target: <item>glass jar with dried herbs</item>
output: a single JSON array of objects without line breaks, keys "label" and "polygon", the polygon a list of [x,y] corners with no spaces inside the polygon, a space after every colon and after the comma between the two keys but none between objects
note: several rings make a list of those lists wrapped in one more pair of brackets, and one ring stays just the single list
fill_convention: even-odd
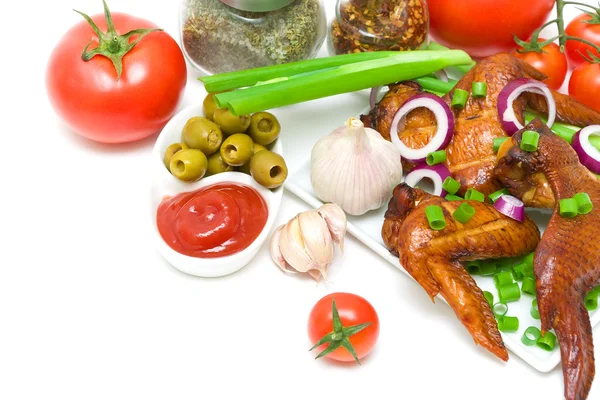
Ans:
[{"label": "glass jar with dried herbs", "polygon": [[313,58],[322,44],[326,35],[327,27],[325,12],[322,0],[182,0],[181,17],[181,40],[184,53],[193,67],[204,74],[212,74],[286,63]]},{"label": "glass jar with dried herbs", "polygon": [[344,54],[369,51],[400,50],[414,50],[428,46],[429,14],[426,0],[338,0],[336,10],[336,17],[332,22],[330,30],[330,51],[334,54]]}]

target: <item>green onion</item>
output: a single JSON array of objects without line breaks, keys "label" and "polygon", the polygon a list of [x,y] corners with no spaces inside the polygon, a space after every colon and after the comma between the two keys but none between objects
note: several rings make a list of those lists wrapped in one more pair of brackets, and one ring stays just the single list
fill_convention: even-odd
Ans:
[{"label": "green onion", "polygon": [[532,305],[530,309],[530,314],[532,317],[533,318],[539,320],[540,318],[540,316],[538,306],[537,299],[535,299],[532,301]]},{"label": "green onion", "polygon": [[559,211],[561,216],[565,218],[575,218],[578,214],[578,205],[576,200],[572,198],[566,198],[559,201]]},{"label": "green onion", "polygon": [[492,310],[496,317],[500,317],[505,316],[508,310],[508,305],[502,302],[498,302],[493,305]]},{"label": "green onion", "polygon": [[527,265],[525,265],[522,270],[524,278],[525,277],[534,277],[534,270],[533,266]]},{"label": "green onion", "polygon": [[487,93],[487,84],[484,82],[474,82],[476,81],[472,82],[472,96],[475,97],[486,97]]},{"label": "green onion", "polygon": [[[576,132],[581,128],[556,122],[552,125],[552,131],[560,137],[567,141],[570,145]],[[544,123],[547,123],[547,117],[539,115],[531,111],[527,110],[524,115],[526,124],[530,123],[534,119],[537,117],[540,117]]]},{"label": "green onion", "polygon": [[472,275],[477,275],[480,273],[481,269],[481,261],[475,260],[474,261],[470,261],[466,263],[465,268],[468,273]]},{"label": "green onion", "polygon": [[482,202],[486,201],[485,200],[485,195],[482,193],[474,189],[470,188],[469,188],[465,194],[465,200],[472,200]]},{"label": "green onion", "polygon": [[426,163],[431,166],[434,165],[442,163],[446,161],[446,154],[445,150],[440,150],[433,152],[429,153],[426,157]]},{"label": "green onion", "polygon": [[551,351],[555,348],[556,342],[556,336],[551,332],[546,332],[546,334],[538,339],[536,343],[538,347],[542,348],[542,349],[547,351]]},{"label": "green onion", "polygon": [[459,109],[463,109],[466,104],[469,94],[468,92],[462,89],[455,89],[453,94],[452,97],[451,106]]},{"label": "green onion", "polygon": [[587,214],[592,211],[593,207],[593,205],[589,195],[584,192],[580,192],[582,193],[577,193],[573,198],[577,203],[578,209],[578,213],[581,214]]},{"label": "green onion", "polygon": [[594,290],[592,290],[586,295],[585,300],[585,306],[588,311],[593,311],[597,309],[598,307],[598,294],[599,293]]},{"label": "green onion", "polygon": [[498,329],[502,332],[513,332],[518,331],[519,327],[519,321],[517,317],[507,316],[503,316],[498,319]]},{"label": "green onion", "polygon": [[494,278],[494,283],[497,288],[501,286],[507,285],[513,283],[513,276],[511,271],[506,270],[495,274],[493,280]]},{"label": "green onion", "polygon": [[[462,75],[466,74],[476,63],[475,62],[471,60],[471,62],[460,65],[453,66],[452,68],[456,69]],[[435,42],[430,42],[428,46],[428,50],[449,50],[449,48]]]},{"label": "green onion", "polygon": [[523,261],[527,266],[529,266],[533,267],[534,264],[535,252],[534,252],[527,254]]},{"label": "green onion", "polygon": [[446,224],[442,208],[436,205],[435,205],[425,207],[425,212],[431,229],[436,230],[441,230],[445,228]]},{"label": "green onion", "polygon": [[538,340],[541,336],[541,332],[537,327],[531,326],[529,326],[522,335],[521,342],[527,346],[532,346],[536,344]]},{"label": "green onion", "polygon": [[501,137],[499,138],[494,138],[493,141],[493,150],[496,154],[497,153],[499,149],[505,141],[509,140],[511,138],[505,137]]},{"label": "green onion", "polygon": [[520,300],[521,295],[521,291],[519,287],[518,283],[512,283],[504,285],[498,287],[499,296],[500,302],[506,303]]},{"label": "green onion", "polygon": [[460,183],[454,179],[450,176],[448,176],[444,181],[442,185],[442,188],[448,192],[448,193],[453,195],[457,193],[460,188]]},{"label": "green onion", "polygon": [[512,267],[511,271],[513,275],[514,280],[519,281],[523,280],[524,277],[523,270],[525,266],[525,264],[519,264],[513,267]]},{"label": "green onion", "polygon": [[535,281],[533,278],[529,277],[524,277],[523,280],[521,289],[523,293],[532,294],[530,295],[535,295],[536,291],[536,286]]},{"label": "green onion", "polygon": [[462,197],[451,194],[449,194],[444,198],[448,201],[460,201],[465,200]]},{"label": "green onion", "polygon": [[502,189],[497,191],[490,194],[488,197],[492,202],[493,203],[495,203],[499,197],[500,198],[503,195],[509,195],[510,193],[508,189],[504,188]]},{"label": "green onion", "polygon": [[540,136],[538,132],[530,130],[523,131],[520,147],[523,150],[529,152],[533,152],[537,150]]},{"label": "green onion", "polygon": [[483,291],[484,297],[492,308],[493,304],[494,297],[492,293],[488,291]]},{"label": "green onion", "polygon": [[492,262],[483,262],[480,269],[480,273],[478,273],[482,276],[493,276],[497,271],[496,264]]},{"label": "green onion", "polygon": [[441,94],[440,97],[444,95],[453,89],[457,82],[454,80],[450,80],[447,82],[442,81],[434,77],[428,76],[424,76],[414,79],[414,80],[421,85],[423,89],[432,92],[436,92]]},{"label": "green onion", "polygon": [[453,214],[454,219],[462,224],[465,224],[475,215],[476,211],[474,207],[467,203],[462,203],[455,211]]}]

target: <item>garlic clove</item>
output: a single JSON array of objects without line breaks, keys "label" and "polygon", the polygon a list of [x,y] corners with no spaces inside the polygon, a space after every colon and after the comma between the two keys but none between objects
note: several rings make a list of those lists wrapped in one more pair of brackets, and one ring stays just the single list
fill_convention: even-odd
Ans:
[{"label": "garlic clove", "polygon": [[285,272],[290,273],[297,273],[286,261],[282,254],[280,249],[281,237],[281,233],[285,225],[282,225],[273,233],[270,244],[270,250],[271,258],[280,269]]},{"label": "garlic clove", "polygon": [[318,269],[306,251],[298,220],[298,216],[296,216],[283,227],[280,233],[280,251],[286,262],[294,269],[299,272],[307,272],[312,269]]},{"label": "garlic clove", "polygon": [[307,253],[317,268],[322,271],[326,269],[333,259],[334,251],[332,237],[325,222],[318,212],[314,210],[303,212],[298,215],[298,222],[302,236],[304,240],[304,246]]},{"label": "garlic clove", "polygon": [[334,243],[338,244],[343,253],[344,247],[344,240],[346,232],[347,224],[346,216],[341,207],[334,203],[327,203],[320,207],[317,211],[324,220],[333,239]]}]

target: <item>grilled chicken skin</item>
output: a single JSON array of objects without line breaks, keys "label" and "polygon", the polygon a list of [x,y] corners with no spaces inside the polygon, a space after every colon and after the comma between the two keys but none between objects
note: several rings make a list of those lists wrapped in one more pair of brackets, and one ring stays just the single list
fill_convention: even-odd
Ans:
[{"label": "grilled chicken skin", "polygon": [[[538,243],[540,234],[536,224],[527,217],[522,224],[501,214],[488,204],[475,201],[468,201],[476,210],[474,217],[464,225],[456,221],[451,215],[462,202],[456,201],[448,201],[402,183],[395,188],[393,196],[388,205],[382,230],[383,240],[390,251],[399,256],[401,264],[414,279],[425,289],[432,300],[439,293],[444,297],[476,342],[503,360],[508,360],[508,354],[503,342],[490,306],[484,296],[482,291],[460,262],[465,261],[516,256],[522,255],[533,251]],[[442,206],[447,226],[442,230],[436,231],[430,228],[425,212],[425,208],[432,205]]]},{"label": "grilled chicken skin", "polygon": [[[463,110],[452,109],[455,120],[455,132],[452,140],[446,149],[447,155],[446,165],[455,179],[461,183],[461,195],[469,188],[473,188],[487,195],[501,187],[492,173],[497,161],[493,149],[493,139],[506,136],[501,124],[497,109],[498,96],[504,87],[515,79],[525,77],[542,81],[546,78],[543,74],[525,62],[506,53],[500,53],[479,61],[455,86],[470,93],[472,82],[485,82],[487,86],[487,96],[483,98],[475,98],[470,95]],[[374,128],[385,138],[389,140],[391,124],[396,111],[411,97],[424,91],[415,82],[404,82],[390,86],[390,90],[369,114],[361,117],[366,126]],[[404,126],[399,129],[398,135],[405,145],[411,148],[420,148],[430,141],[436,129],[436,121],[432,112],[423,108],[418,108],[408,114]],[[600,124],[600,113],[590,109],[570,97],[553,91],[557,109],[557,120],[575,125],[582,126],[593,124]],[[523,123],[523,112],[526,106],[543,113],[548,109],[544,96],[525,92],[512,104],[519,120]],[[442,98],[450,106],[454,90]],[[403,167],[409,171],[414,165],[404,161]]]},{"label": "grilled chicken skin", "polygon": [[594,207],[590,213],[572,218],[560,217],[558,201],[554,204],[553,214],[536,251],[534,262],[537,290],[537,297],[543,332],[554,328],[560,345],[566,400],[582,400],[587,398],[595,372],[592,329],[584,301],[586,294],[596,285],[600,283],[600,197],[600,180],[579,162],[578,156],[568,143],[551,132],[540,120],[536,119],[525,128],[540,133],[538,151],[529,153],[520,149],[522,131],[516,133],[509,142],[512,146],[500,160],[495,172],[500,180],[518,187],[516,178],[520,176],[525,183],[531,175],[538,174],[546,179],[556,199],[570,198],[583,191],[591,197]]}]

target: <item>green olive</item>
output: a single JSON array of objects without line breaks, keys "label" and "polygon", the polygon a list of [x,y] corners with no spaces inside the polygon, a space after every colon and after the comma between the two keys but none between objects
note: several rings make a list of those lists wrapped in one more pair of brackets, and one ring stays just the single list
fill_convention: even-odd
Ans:
[{"label": "green olive", "polygon": [[[238,171],[248,174],[250,174],[250,164],[251,160],[250,160],[243,165],[239,167],[238,166]],[[263,150],[267,150],[264,146],[254,143],[253,148],[253,154],[255,154]]]},{"label": "green olive", "polygon": [[287,167],[284,159],[278,154],[268,150],[257,152],[253,157],[250,163],[250,169],[252,177],[260,184],[265,187],[271,189],[278,187],[286,180],[288,172]]},{"label": "green olive", "polygon": [[208,159],[207,176],[229,171],[233,171],[234,167],[231,166],[224,162],[221,156],[220,151],[211,155]]},{"label": "green olive", "polygon": [[182,150],[176,153],[172,158],[170,164],[170,170],[173,175],[182,181],[191,182],[201,179],[206,173],[208,160],[202,151],[195,149],[188,149],[186,150]]},{"label": "green olive", "polygon": [[170,169],[170,162],[173,155],[181,150],[186,150],[189,148],[187,144],[183,143],[174,143],[167,147],[166,152],[165,150],[164,162],[167,169]]},{"label": "green olive", "polygon": [[208,156],[218,151],[223,140],[223,135],[221,129],[213,122],[203,117],[194,117],[187,121],[182,131],[182,141],[186,143],[190,148],[199,150]]},{"label": "green olive", "polygon": [[218,109],[214,99],[214,95],[218,93],[209,93],[205,98],[203,102],[203,113],[205,117],[206,118],[212,121],[213,121],[214,115],[215,110]]},{"label": "green olive", "polygon": [[238,133],[230,136],[224,141],[221,147],[220,152],[222,159],[228,164],[232,166],[241,166],[250,160],[253,154],[253,143],[251,138],[245,134]]},{"label": "green olive", "polygon": [[248,128],[250,124],[251,120],[250,115],[234,116],[228,109],[224,108],[222,109],[216,109],[214,112],[214,121],[221,129],[224,134],[228,136],[237,133],[244,133]]},{"label": "green olive", "polygon": [[251,123],[248,129],[248,134],[250,135],[254,142],[263,145],[267,145],[275,141],[279,136],[281,127],[278,120],[273,114],[266,112],[259,112],[252,115],[251,119]]}]

